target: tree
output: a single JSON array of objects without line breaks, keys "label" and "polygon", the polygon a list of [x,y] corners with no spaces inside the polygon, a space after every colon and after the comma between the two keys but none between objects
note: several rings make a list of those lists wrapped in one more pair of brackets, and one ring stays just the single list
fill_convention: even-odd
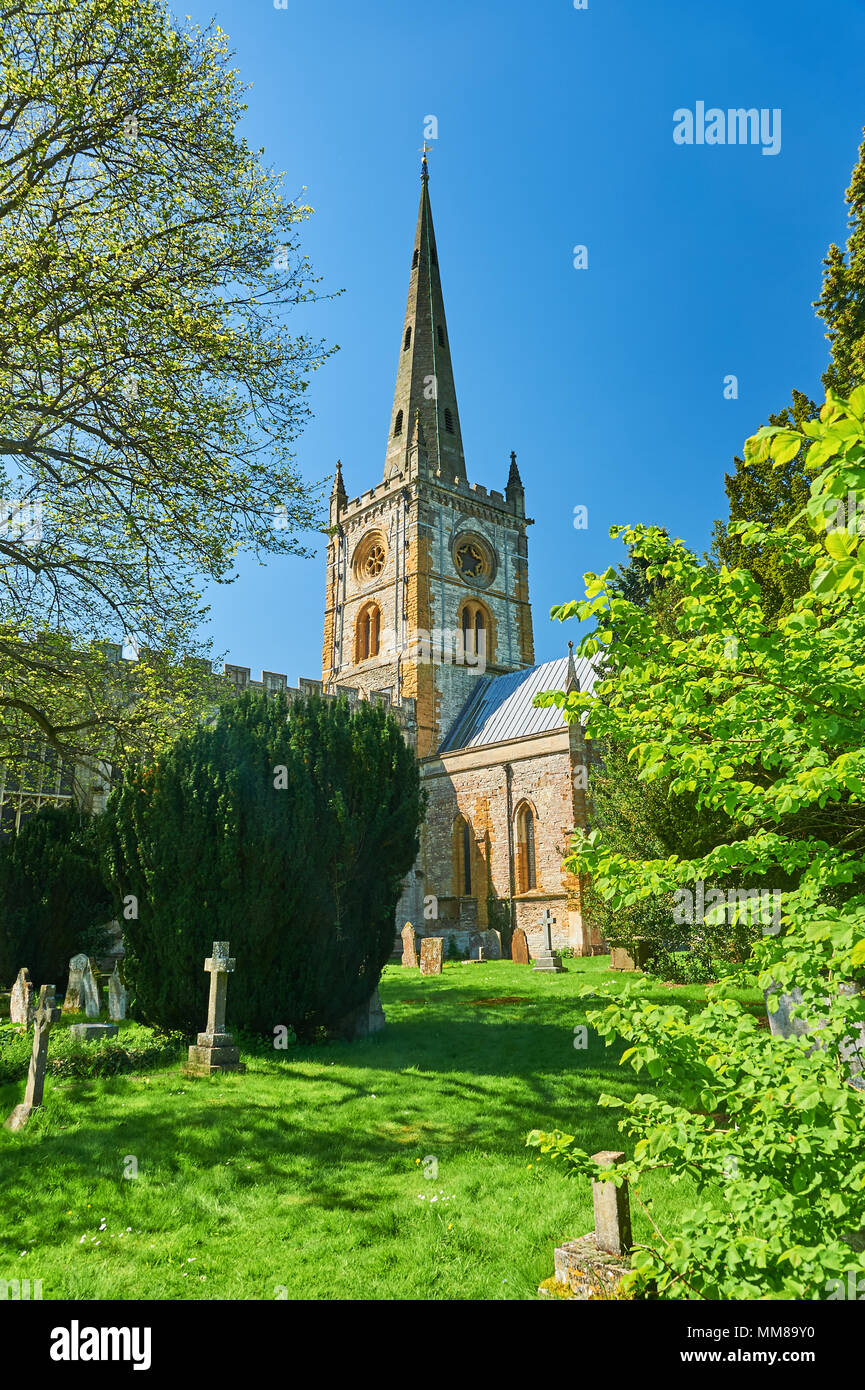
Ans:
[{"label": "tree", "polygon": [[[807,591],[807,576],[776,547],[753,544],[746,547],[734,528],[738,522],[757,521],[769,527],[783,527],[802,510],[810,494],[811,479],[806,465],[807,443],[779,469],[769,462],[734,458],[734,472],[725,476],[725,487],[729,502],[729,520],[714,523],[713,553],[728,567],[745,566],[758,581],[768,615],[788,613],[795,598]],[[863,140],[847,193],[850,235],[845,253],[832,243],[824,261],[822,293],[814,306],[829,329],[826,335],[831,345],[831,361],[823,375],[824,388],[846,396],[865,379],[865,144]],[[815,421],[820,407],[806,394],[794,389],[790,407],[769,416],[769,426],[802,431],[805,423]],[[799,533],[807,534],[806,522],[799,520]]]},{"label": "tree", "polygon": [[65,983],[70,957],[80,952],[98,955],[106,950],[111,940],[104,928],[112,916],[111,896],[101,876],[98,844],[93,821],[69,808],[45,807],[28,819],[17,834],[0,839],[0,980],[12,981],[21,967],[27,965],[34,985]]},{"label": "tree", "polygon": [[[606,739],[590,767],[591,822],[608,847],[628,857],[651,859],[675,854],[688,859],[736,836],[728,817],[699,806],[694,793],[672,791],[669,778],[646,785],[627,745]],[[718,959],[740,959],[748,953],[749,933],[737,928],[727,932],[691,923],[688,931],[673,921],[674,905],[670,894],[614,908],[589,882],[586,891],[586,910],[593,924],[610,943],[623,946],[653,972],[668,978],[714,978]],[[653,626],[674,636],[683,594],[655,571],[650,578],[650,561],[630,551],[627,565],[619,565],[609,579],[609,590],[650,616]],[[596,670],[608,685],[615,680],[620,661],[614,627],[601,659],[596,658]]]},{"label": "tree", "polygon": [[[317,493],[302,482],[290,450],[305,418],[307,377],[327,353],[304,335],[290,337],[283,321],[286,308],[314,297],[314,283],[295,230],[312,209],[283,197],[279,179],[236,134],[243,92],[222,30],[176,26],[159,0],[48,0],[37,6],[7,6],[0,43],[0,522],[0,758],[21,761],[42,739],[70,760],[84,752],[114,761],[161,746],[202,709],[210,666],[190,660],[205,651],[200,638],[202,580],[228,581],[238,552],[305,553],[300,535],[319,523]],[[98,639],[122,641],[129,633],[150,655],[140,668],[109,672]]]},{"label": "tree", "polygon": [[[646,785],[669,778],[672,790],[695,794],[699,805],[722,811],[743,827],[737,839],[694,857],[632,858],[610,850],[596,831],[577,844],[568,869],[592,873],[596,886],[614,905],[644,901],[734,872],[758,887],[776,873],[791,883],[755,947],[752,969],[773,1013],[781,992],[802,991],[795,1012],[807,1036],[768,1037],[727,987],[717,987],[700,1013],[651,1003],[639,985],[591,1016],[601,1034],[628,1040],[631,1066],[648,1076],[648,1089],[626,1103],[605,1095],[601,1103],[622,1108],[621,1128],[635,1139],[634,1157],[615,1172],[638,1185],[643,1174],[660,1167],[674,1183],[687,1176],[697,1184],[697,1204],[675,1232],[660,1232],[634,1254],[634,1284],[670,1298],[822,1298],[843,1296],[846,1275],[865,1273],[865,1253],[857,1253],[853,1237],[865,1224],[865,1133],[861,1123],[865,1028],[865,716],[861,696],[865,642],[865,540],[856,532],[826,530],[824,509],[865,486],[865,386],[846,400],[829,395],[818,419],[797,430],[763,427],[746,447],[746,458],[784,468],[810,438],[808,466],[817,476],[805,513],[813,528],[809,540],[800,533],[801,516],[775,532],[756,522],[744,534],[745,543],[788,550],[809,574],[809,588],[777,622],[764,615],[755,578],[746,569],[714,569],[653,528],[625,528],[623,536],[658,574],[687,594],[675,636],[656,630],[642,610],[610,592],[610,575],[590,576],[584,601],[562,605],[557,616],[597,620],[597,629],[581,644],[584,656],[606,647],[615,628],[620,671],[613,687],[589,700],[588,733],[612,738],[632,749]],[[529,1141],[563,1158],[579,1173],[598,1170],[567,1134],[534,1132]],[[561,693],[540,698],[577,718],[588,700]],[[654,1081],[669,1083],[680,1100],[674,1104],[653,1092]]]},{"label": "tree", "polygon": [[312,1037],[319,1027],[332,1027],[371,996],[394,943],[394,917],[402,880],[415,860],[422,807],[417,762],[392,715],[365,701],[351,711],[346,701],[315,697],[293,700],[247,692],[221,709],[214,721],[183,737],[151,766],[135,766],[110,799],[103,819],[106,873],[118,898],[133,904],[124,925],[127,954],[125,966],[138,1018],[189,1033],[201,1029],[206,1008],[206,980],[201,966],[214,940],[229,940],[239,968],[228,998],[231,1023],[270,1036],[278,1025],[290,1025],[300,1037]]},{"label": "tree", "polygon": [[[713,531],[713,552],[720,562],[731,568],[746,567],[760,585],[760,599],[768,616],[773,617],[789,612],[794,599],[807,591],[808,576],[783,552],[772,546],[745,545],[736,527],[740,522],[763,522],[768,527],[785,527],[794,517],[799,516],[810,494],[810,478],[806,467],[807,443],[779,470],[766,461],[758,463],[735,456],[733,473],[725,475],[725,488],[730,505],[727,522],[715,521]],[[794,389],[791,405],[768,417],[770,426],[802,430],[805,423],[817,418],[819,407],[804,393]],[[808,534],[806,521],[797,522],[800,535]]]},{"label": "tree", "polygon": [[827,337],[831,344],[831,361],[822,378],[825,389],[846,396],[865,380],[865,139],[845,197],[850,211],[848,223],[850,231],[845,254],[833,243],[825,259],[822,292],[815,306],[828,328]]}]

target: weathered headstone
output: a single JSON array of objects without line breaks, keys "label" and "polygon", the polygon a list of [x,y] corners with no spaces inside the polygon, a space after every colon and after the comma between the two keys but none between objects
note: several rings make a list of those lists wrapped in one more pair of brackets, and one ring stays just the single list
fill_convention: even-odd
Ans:
[{"label": "weathered headstone", "polygon": [[120,975],[119,962],[115,962],[114,969],[109,981],[108,991],[109,1003],[109,1018],[114,1021],[125,1020],[128,1003],[128,991],[125,986]]},{"label": "weathered headstone", "polygon": [[511,957],[513,962],[528,965],[530,962],[530,958],[526,933],[521,927],[517,927],[513,934],[511,945]]},{"label": "weathered headstone", "polygon": [[535,961],[534,972],[553,973],[565,973],[559,954],[552,950],[551,935],[551,928],[555,923],[555,919],[547,908],[541,919],[541,925],[543,933],[543,945],[536,955]]},{"label": "weathered headstone", "polygon": [[610,951],[610,969],[629,972],[642,970],[649,958],[651,950],[649,943],[645,942],[638,942],[633,945],[633,953],[624,947],[612,945]]},{"label": "weathered headstone", "polygon": [[42,1104],[50,1028],[60,1019],[61,1013],[55,1006],[55,991],[53,985],[43,985],[40,989],[38,1003],[34,1016],[34,1037],[24,1101],[15,1108],[6,1122],[6,1127],[12,1130],[19,1130],[27,1123],[33,1111]]},{"label": "weathered headstone", "polygon": [[239,1061],[239,1050],[234,1044],[233,1036],[225,1030],[225,1022],[228,974],[235,971],[235,960],[229,956],[229,943],[214,941],[212,951],[212,956],[205,961],[204,968],[211,976],[207,1025],[206,1031],[197,1035],[197,1044],[189,1047],[187,1075],[206,1075],[227,1071],[245,1072],[245,1065]]},{"label": "weathered headstone", "polygon": [[484,938],[480,932],[471,932],[469,938],[469,955],[470,959],[483,960],[484,956]]},{"label": "weathered headstone", "polygon": [[115,1023],[90,1022],[92,1023],[80,1023],[71,1025],[68,1030],[69,1036],[81,1041],[90,1042],[116,1036],[120,1030]]},{"label": "weathered headstone", "polygon": [[401,963],[405,967],[417,967],[418,963],[415,934],[415,930],[411,922],[406,922],[401,934],[403,945],[402,959]]},{"label": "weathered headstone", "polygon": [[[614,1297],[620,1280],[630,1268],[629,1256],[632,1240],[627,1182],[617,1185],[602,1179],[593,1182],[594,1232],[555,1248],[553,1282],[558,1286],[554,1294],[582,1300]],[[626,1157],[622,1152],[603,1151],[592,1156],[595,1161],[607,1168],[616,1167]],[[538,1291],[545,1295],[553,1291],[542,1285]]]},{"label": "weathered headstone", "polygon": [[437,975],[442,973],[443,938],[429,937],[424,937],[421,942],[420,965],[420,975]]},{"label": "weathered headstone", "polygon": [[62,1008],[62,1013],[77,1012],[83,1010],[84,1002],[83,974],[89,963],[86,955],[81,954],[71,957],[69,964],[69,976],[67,989]]},{"label": "weathered headstone", "polygon": [[87,1017],[93,1019],[99,1018],[101,1007],[100,995],[95,973],[94,961],[88,958],[82,976],[82,986],[84,1009]]},{"label": "weathered headstone", "polygon": [[351,1041],[358,1041],[378,1033],[386,1027],[386,1021],[378,986],[367,1001],[344,1017],[333,1031]]},{"label": "weathered headstone", "polygon": [[34,987],[30,979],[29,970],[24,966],[19,971],[11,992],[10,1001],[10,1022],[19,1026],[29,1027],[33,1020],[33,1003]]}]

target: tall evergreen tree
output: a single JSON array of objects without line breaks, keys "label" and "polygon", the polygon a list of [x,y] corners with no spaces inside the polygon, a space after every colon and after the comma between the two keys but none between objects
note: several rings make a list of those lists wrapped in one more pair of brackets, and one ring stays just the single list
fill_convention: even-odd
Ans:
[{"label": "tall evergreen tree", "polygon": [[126,900],[126,969],[136,1018],[191,1033],[203,1027],[208,985],[201,966],[214,940],[229,940],[238,964],[230,995],[230,1022],[270,1036],[278,1025],[291,1025],[301,1037],[332,1027],[371,996],[394,943],[394,913],[402,882],[416,856],[422,807],[417,761],[394,718],[377,705],[317,698],[294,700],[248,692],[223,707],[214,721],[183,737],[151,767],[135,767],[111,797],[104,818],[106,872],[119,900]]},{"label": "tall evergreen tree", "polygon": [[51,983],[60,988],[66,981],[69,958],[80,951],[99,955],[110,943],[103,926],[112,918],[112,898],[101,877],[96,826],[92,818],[67,808],[45,807],[25,821],[17,835],[0,838],[0,980],[11,982],[21,967],[26,965],[35,984]]},{"label": "tall evergreen tree", "polygon": [[823,376],[823,385],[846,398],[855,387],[865,381],[865,138],[845,198],[850,210],[848,225],[850,232],[845,253],[833,243],[825,259],[822,293],[815,306],[828,328],[827,336],[831,344],[831,362]]},{"label": "tall evergreen tree", "polygon": [[[729,531],[736,522],[759,521],[771,527],[784,528],[799,512],[810,494],[811,476],[806,467],[809,440],[791,460],[778,468],[769,461],[745,463],[738,455],[734,460],[734,471],[724,479],[729,503],[728,520],[714,522],[713,553],[726,566],[748,568],[760,585],[766,616],[777,617],[790,611],[795,598],[808,591],[808,573],[776,549],[752,545],[743,548],[740,536]],[[846,253],[833,243],[824,260],[822,293],[814,305],[827,327],[831,350],[831,362],[822,376],[824,386],[845,397],[865,379],[865,139],[845,197],[850,211]],[[801,431],[803,424],[817,418],[819,407],[808,394],[794,389],[790,406],[769,417],[768,424]],[[796,529],[803,534],[810,534],[804,521]]]}]

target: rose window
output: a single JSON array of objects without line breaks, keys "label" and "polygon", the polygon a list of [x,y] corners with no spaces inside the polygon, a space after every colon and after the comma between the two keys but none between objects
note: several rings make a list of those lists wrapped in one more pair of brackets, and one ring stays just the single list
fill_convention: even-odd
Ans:
[{"label": "rose window", "polygon": [[383,546],[375,542],[370,548],[361,566],[363,575],[367,578],[375,578],[382,572],[385,562],[385,552]]},{"label": "rose window", "polygon": [[462,574],[469,578],[478,578],[486,573],[487,567],[486,557],[480,547],[472,541],[463,542],[457,549],[456,554],[457,565]]}]

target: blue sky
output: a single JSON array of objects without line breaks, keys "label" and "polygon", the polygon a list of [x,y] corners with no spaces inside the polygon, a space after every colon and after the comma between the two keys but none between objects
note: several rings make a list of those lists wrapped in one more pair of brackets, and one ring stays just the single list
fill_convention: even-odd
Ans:
[{"label": "blue sky", "polygon": [[[708,547],[713,518],[727,515],[723,476],[746,436],[789,401],[791,387],[817,393],[828,347],[813,311],[826,247],[847,237],[844,196],[865,121],[864,0],[729,0],[722,4],[595,0],[577,12],[571,0],[437,0],[435,7],[342,0],[274,6],[271,0],[198,0],[182,10],[202,25],[213,17],[230,36],[241,76],[252,84],[244,134],[316,209],[301,236],[325,290],[345,289],[343,296],[305,309],[296,323],[341,348],[311,380],[312,418],[297,445],[298,464],[310,481],[330,476],[340,456],[350,498],[381,480],[419,192],[419,162],[425,116],[437,117],[430,185],[469,479],[502,489],[514,448],[526,490],[537,661],[558,656],[572,632],[548,621],[551,604],[582,594],[582,574],[621,560],[623,548],[606,534],[614,522],[662,523],[700,552]],[[314,560],[240,561],[236,583],[209,590],[214,651],[239,664],[308,676],[320,676],[324,573],[322,537]],[[676,145],[673,112],[704,106],[781,109],[781,149],[774,156],[753,145]],[[738,400],[723,398],[726,375],[738,377]],[[574,246],[587,246],[588,269],[574,269]],[[588,529],[573,528],[577,505],[588,507]]]}]

